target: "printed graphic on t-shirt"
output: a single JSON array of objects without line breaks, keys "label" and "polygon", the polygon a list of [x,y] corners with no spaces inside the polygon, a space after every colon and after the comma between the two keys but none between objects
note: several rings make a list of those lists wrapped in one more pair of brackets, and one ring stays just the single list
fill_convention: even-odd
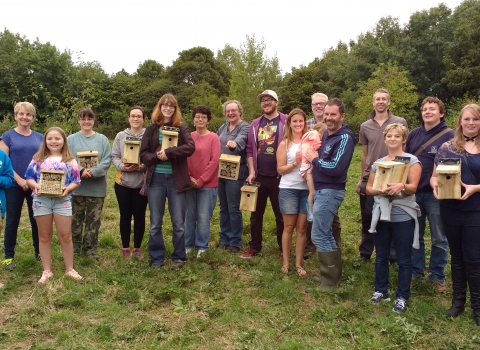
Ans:
[{"label": "printed graphic on t-shirt", "polygon": [[272,120],[267,122],[264,126],[259,127],[258,136],[258,154],[273,155],[275,154],[275,142],[277,134],[278,126],[278,122],[277,124]]},{"label": "printed graphic on t-shirt", "polygon": [[428,153],[432,154],[436,154],[438,149],[438,146],[431,146],[431,148],[429,152]]}]

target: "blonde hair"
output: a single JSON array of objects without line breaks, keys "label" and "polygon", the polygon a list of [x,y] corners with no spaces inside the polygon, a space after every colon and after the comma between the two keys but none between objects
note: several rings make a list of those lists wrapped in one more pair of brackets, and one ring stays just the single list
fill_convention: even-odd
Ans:
[{"label": "blonde hair", "polygon": [[29,113],[34,117],[36,116],[36,110],[34,106],[29,102],[18,102],[14,107],[14,115],[15,115],[23,109],[24,110]]},{"label": "blonde hair", "polygon": [[316,124],[310,129],[317,131],[320,135],[320,140],[322,137],[324,132],[327,128],[325,124],[326,123],[320,122]]},{"label": "blonde hair", "polygon": [[57,131],[62,137],[64,142],[62,149],[62,162],[67,162],[75,158],[71,152],[69,148],[65,132],[61,128],[57,127],[50,127],[45,133],[41,144],[38,151],[34,154],[33,159],[38,162],[42,162],[50,156],[50,151],[46,144],[46,139],[49,133],[53,131]]},{"label": "blonde hair", "polygon": [[384,135],[384,141],[385,139],[387,134],[393,129],[394,129],[401,135],[403,140],[402,143],[405,144],[407,140],[408,134],[408,129],[404,126],[398,123],[394,123],[387,125],[383,133]]},{"label": "blonde hair", "polygon": [[[475,117],[480,119],[480,106],[476,104],[466,104],[462,109],[458,117],[455,122],[456,128],[453,140],[453,144],[454,148],[461,152],[464,152],[465,137],[463,133],[463,129],[461,125],[461,122],[463,114],[466,110],[470,111],[473,115]],[[476,146],[480,149],[480,137],[477,136],[474,141]]]}]

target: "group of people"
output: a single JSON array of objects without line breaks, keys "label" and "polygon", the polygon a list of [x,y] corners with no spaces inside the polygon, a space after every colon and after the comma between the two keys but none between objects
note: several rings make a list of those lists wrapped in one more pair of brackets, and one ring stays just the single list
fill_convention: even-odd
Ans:
[{"label": "group of people", "polygon": [[[114,187],[120,211],[120,231],[123,257],[143,258],[141,247],[145,229],[146,204],[150,209],[148,252],[152,268],[160,268],[165,264],[166,252],[163,231],[163,218],[167,202],[172,226],[173,250],[170,254],[171,266],[181,268],[194,250],[198,259],[209,249],[210,222],[218,196],[220,211],[219,249],[239,254],[240,258],[253,258],[261,252],[264,215],[268,198],[275,217],[278,257],[282,261],[281,272],[289,273],[293,231],[296,231],[295,270],[299,277],[308,275],[302,264],[306,253],[316,247],[321,278],[317,290],[330,290],[339,284],[342,276],[341,227],[337,212],[345,196],[347,175],[357,140],[344,122],[346,116],[344,102],[321,93],[312,94],[312,119],[297,107],[287,115],[278,111],[279,98],[273,90],[264,90],[258,97],[263,114],[249,124],[243,120],[243,107],[238,100],[229,100],[222,105],[226,121],[215,133],[207,129],[213,115],[207,106],[195,106],[191,117],[196,130],[191,132],[183,122],[176,98],[170,94],[163,95],[153,109],[150,126],[144,129],[145,113],[141,106],[133,106],[128,113],[129,128],[117,134],[111,149],[107,137],[92,130],[97,119],[91,109],[83,108],[78,113],[79,132],[67,137],[60,128],[52,127],[43,135],[29,129],[35,116],[35,108],[27,102],[18,103],[14,110],[17,127],[4,133],[0,139],[0,195],[2,216],[6,215],[4,269],[15,269],[14,252],[23,201],[27,201],[36,259],[41,259],[44,271],[38,283],[44,284],[51,276],[51,243],[53,220],[57,229],[68,278],[83,279],[73,267],[73,254],[82,252],[98,260],[97,247],[100,217],[107,190],[107,172],[111,162],[117,168]],[[476,322],[480,326],[480,243],[476,237],[480,224],[475,218],[480,210],[480,106],[473,104],[465,105],[456,121],[456,131],[449,129],[445,122],[445,106],[437,97],[426,97],[421,106],[423,125],[409,132],[405,119],[393,115],[389,110],[390,98],[388,91],[379,88],[373,96],[373,111],[361,126],[359,142],[363,147],[361,160],[362,174],[356,188],[360,201],[362,227],[358,258],[353,263],[359,268],[376,252],[373,303],[389,300],[388,285],[389,265],[398,267],[398,283],[393,311],[405,313],[411,282],[425,275],[426,262],[424,236],[428,218],[432,241],[428,280],[437,283],[438,292],[446,291],[445,272],[449,249],[451,257],[453,300],[447,316],[454,317],[464,311],[468,285]],[[435,168],[443,158],[461,158],[462,199],[439,200]],[[402,183],[389,183],[380,191],[373,187],[378,162],[396,160],[400,157],[409,164],[407,180]],[[250,216],[251,237],[247,250],[242,253],[243,220],[240,208],[241,187],[253,181],[258,186],[256,209]],[[40,182],[42,170],[59,170],[66,174],[63,191],[58,197],[42,196]],[[218,178],[220,154],[239,156],[238,179]],[[138,140],[139,162],[125,162],[125,140]],[[98,160],[91,166],[83,168],[78,159],[78,152],[95,150]],[[175,144],[170,146],[169,134],[164,130],[175,131]],[[133,251],[129,248],[133,217]]]}]

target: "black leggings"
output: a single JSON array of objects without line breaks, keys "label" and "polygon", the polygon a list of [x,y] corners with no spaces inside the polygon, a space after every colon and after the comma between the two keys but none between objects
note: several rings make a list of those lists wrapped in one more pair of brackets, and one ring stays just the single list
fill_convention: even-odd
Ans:
[{"label": "black leggings", "polygon": [[120,211],[120,232],[123,248],[129,248],[130,243],[131,225],[131,218],[134,217],[134,248],[140,248],[144,236],[145,228],[145,216],[148,200],[146,196],[139,195],[140,189],[134,189],[119,185],[115,183],[114,188]]}]

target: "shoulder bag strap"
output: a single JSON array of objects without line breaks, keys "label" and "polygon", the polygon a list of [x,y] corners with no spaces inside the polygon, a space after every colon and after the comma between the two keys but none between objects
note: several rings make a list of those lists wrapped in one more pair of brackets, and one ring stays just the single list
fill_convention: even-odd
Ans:
[{"label": "shoulder bag strap", "polygon": [[447,128],[445,129],[428,140],[425,144],[421,145],[413,155],[416,156],[417,156],[424,150],[432,143],[438,139],[442,136],[446,134],[448,132],[453,130],[449,128]]}]

